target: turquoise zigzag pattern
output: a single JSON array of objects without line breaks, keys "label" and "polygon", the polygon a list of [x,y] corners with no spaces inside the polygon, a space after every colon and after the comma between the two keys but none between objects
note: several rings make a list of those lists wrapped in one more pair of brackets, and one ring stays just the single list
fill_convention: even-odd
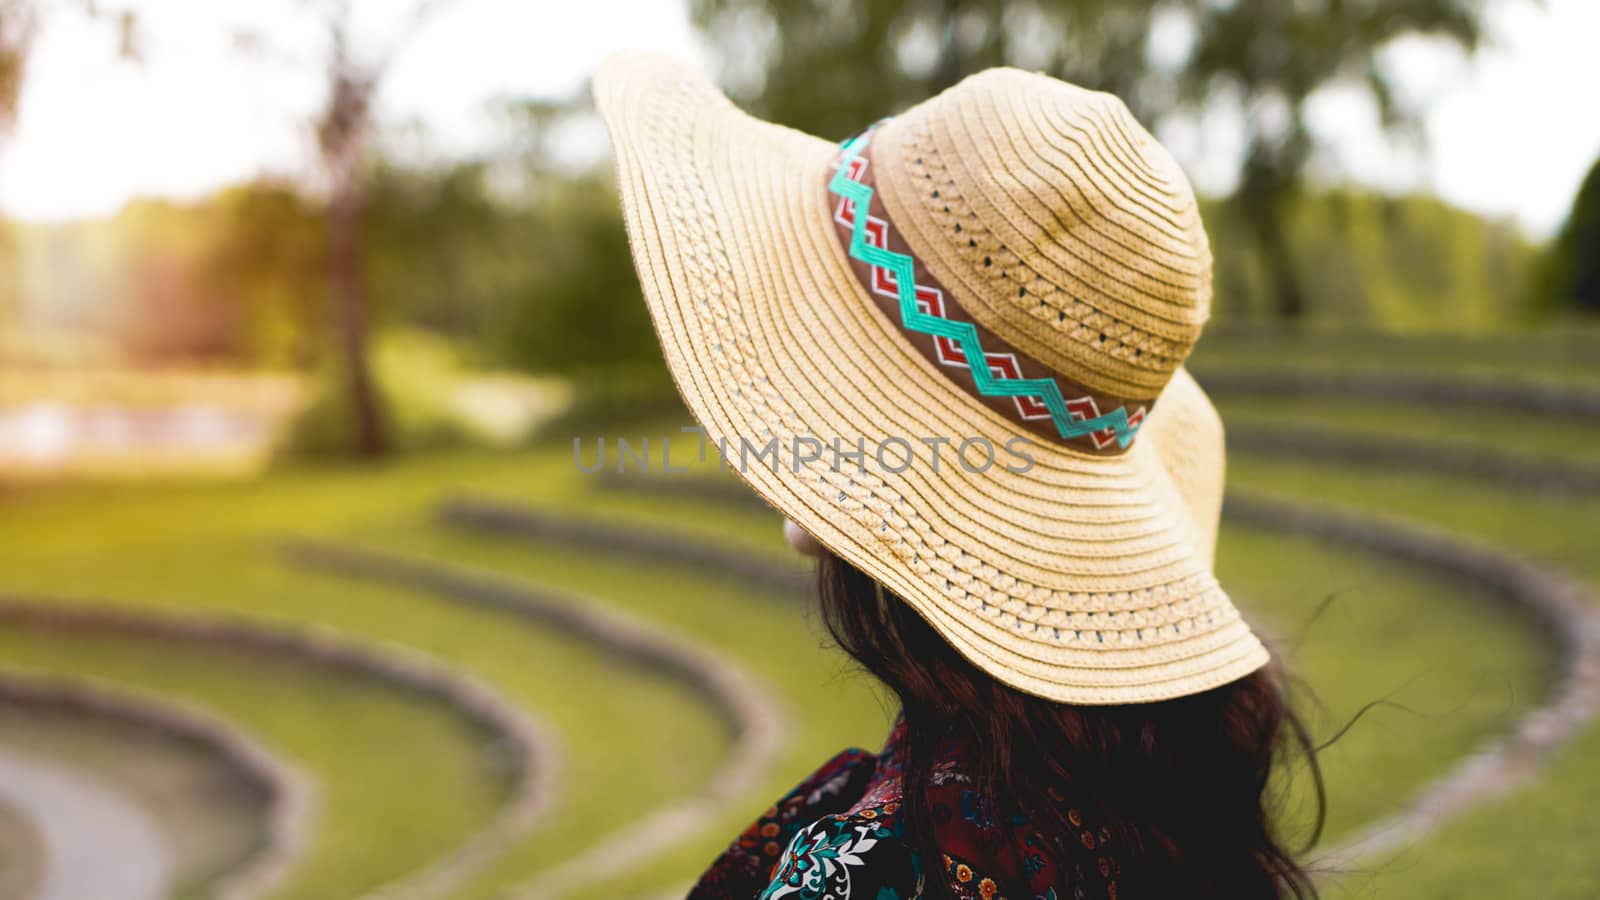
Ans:
[{"label": "turquoise zigzag pattern", "polygon": [[1132,424],[1124,407],[1083,421],[1073,418],[1056,382],[1049,379],[1024,379],[998,378],[990,371],[974,324],[945,319],[922,312],[916,304],[913,259],[908,255],[873,246],[866,241],[866,225],[873,189],[848,177],[849,164],[868,145],[872,128],[842,144],[838,168],[829,182],[830,192],[854,202],[856,211],[849,251],[851,256],[873,266],[885,267],[895,274],[902,323],[908,329],[953,341],[961,347],[977,387],[986,396],[1011,397],[1039,397],[1048,409],[1058,433],[1065,439],[1073,439],[1109,429],[1115,430],[1118,446],[1126,449],[1143,423]]}]

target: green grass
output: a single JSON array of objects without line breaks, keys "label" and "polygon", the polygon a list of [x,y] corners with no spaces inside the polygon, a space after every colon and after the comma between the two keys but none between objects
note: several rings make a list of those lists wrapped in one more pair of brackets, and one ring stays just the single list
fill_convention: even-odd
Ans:
[{"label": "green grass", "polygon": [[1600,422],[1567,420],[1534,414],[1497,411],[1490,429],[1481,413],[1459,407],[1433,407],[1417,404],[1378,404],[1355,398],[1220,397],[1215,402],[1228,425],[1245,424],[1257,427],[1282,426],[1330,429],[1379,440],[1394,437],[1434,439],[1461,446],[1556,459],[1600,461]]},{"label": "green grass", "polygon": [[[1344,880],[1350,896],[1404,896],[1409,898],[1538,897],[1547,900],[1588,900],[1600,894],[1600,870],[1594,865],[1593,848],[1600,843],[1600,822],[1594,815],[1594,798],[1600,795],[1600,728],[1590,727],[1579,739],[1562,748],[1534,785],[1504,800],[1465,815],[1420,846]],[[1431,523],[1579,574],[1600,593],[1600,555],[1595,552],[1595,537],[1600,534],[1600,504],[1564,496],[1512,491],[1449,477],[1317,467],[1284,462],[1237,458],[1229,465],[1232,484]]]},{"label": "green grass", "polygon": [[[297,869],[295,882],[277,896],[312,898],[351,896],[367,886],[402,874],[418,859],[428,859],[467,836],[491,815],[504,788],[502,776],[488,767],[481,751],[481,736],[449,708],[376,684],[265,657],[235,655],[212,649],[122,638],[83,637],[8,627],[0,628],[0,656],[9,670],[83,676],[190,704],[235,722],[278,753],[318,777],[319,810],[309,854]],[[416,777],[421,765],[426,765],[427,779]]]},{"label": "green grass", "polygon": [[[328,469],[283,472],[261,483],[239,486],[118,487],[42,491],[11,496],[12,515],[0,523],[0,557],[7,592],[97,597],[172,610],[239,613],[276,621],[318,621],[347,632],[419,648],[484,681],[546,723],[568,748],[559,784],[565,787],[545,827],[532,834],[496,875],[512,882],[648,809],[699,788],[726,746],[727,734],[697,696],[599,651],[494,612],[467,609],[426,596],[294,571],[283,565],[272,542],[281,535],[310,534],[354,539],[405,525],[425,529],[432,500],[451,487],[551,483],[549,460],[511,455],[466,455],[372,470]],[[317,845],[317,858],[298,871],[288,896],[332,898],[440,857],[455,843],[441,834],[408,852],[396,852],[382,796],[365,797],[357,778],[329,799],[349,820],[345,838]],[[388,752],[412,773],[421,802],[450,807],[454,790],[414,775],[432,768],[424,749],[399,739]],[[306,766],[320,782],[343,781],[342,769]],[[366,751],[352,746],[341,765],[360,766]],[[409,815],[410,828],[431,828],[429,815]],[[305,726],[324,728],[312,705]],[[382,857],[384,867],[368,866],[366,856]],[[83,565],[84,553],[93,553],[94,566]],[[588,785],[607,785],[598,795]]]},{"label": "green grass", "polygon": [[[1461,897],[1537,897],[1546,900],[1588,900],[1600,895],[1600,875],[1594,864],[1594,848],[1600,844],[1600,828],[1593,799],[1600,795],[1600,730],[1592,729],[1564,749],[1534,783],[1508,798],[1482,808],[1448,825],[1419,851],[1404,853],[1389,861],[1376,880],[1388,883],[1394,892],[1422,900],[1451,900]],[[1362,878],[1352,878],[1353,894],[1367,896]]]},{"label": "green grass", "polygon": [[[1231,527],[1222,541],[1221,575],[1250,613],[1280,633],[1297,631],[1331,592],[1336,601],[1302,639],[1286,650],[1295,671],[1315,689],[1322,705],[1313,712],[1314,725],[1326,737],[1369,701],[1388,698],[1415,711],[1377,710],[1324,754],[1331,797],[1328,832],[1335,835],[1391,810],[1445,765],[1506,728],[1515,714],[1540,695],[1546,678],[1538,636],[1520,627],[1504,628],[1504,615],[1472,585],[1309,540]],[[844,708],[835,694],[837,662],[824,653],[813,662],[795,661],[774,652],[815,651],[796,636],[811,637],[798,610],[773,609],[727,588],[707,588],[696,605],[671,605],[683,575],[666,570],[651,575],[645,587],[625,568],[580,554],[458,537],[440,545],[389,534],[383,540],[531,577],[580,584],[586,591],[680,626],[741,655],[757,672],[778,669],[769,679],[801,704],[802,717],[820,701],[830,715]],[[583,511],[589,518],[664,526],[760,553],[779,555],[782,545],[775,513],[609,491],[593,498]],[[689,879],[745,820],[828,754],[853,741],[871,746],[882,730],[880,715],[869,711],[846,730],[802,720],[806,743],[768,795],[729,819],[727,832],[696,843],[701,855],[687,853],[593,894],[612,897]],[[796,672],[819,673],[809,686]],[[1453,621],[1449,630],[1434,627],[1444,617]],[[778,629],[767,638],[761,623]]]},{"label": "green grass", "polygon": [[1503,488],[1459,478],[1410,471],[1394,472],[1365,468],[1341,468],[1235,454],[1229,461],[1229,484],[1424,522],[1473,538],[1600,580],[1600,554],[1595,553],[1595,539],[1600,533],[1600,504],[1587,497]]},{"label": "green grass", "polygon": [[[786,723],[780,757],[762,782],[715,827],[695,836],[662,859],[613,885],[603,878],[577,896],[612,897],[689,880],[757,813],[828,757],[847,746],[879,747],[887,730],[888,713],[867,682],[848,671],[798,604],[756,595],[676,566],[648,566],[619,561],[613,556],[459,534],[423,527],[412,530],[398,528],[372,538],[384,546],[510,574],[530,582],[573,590],[654,621],[717,650],[752,673],[773,696]],[[625,824],[649,809],[600,774],[593,783],[608,786],[585,798],[625,815],[615,825]],[[743,520],[742,514],[715,507],[700,512],[679,500],[678,517]],[[633,754],[691,754],[692,749],[653,739],[644,747],[630,747]],[[613,518],[626,516],[631,502],[627,497],[601,497]],[[643,522],[662,512],[658,500],[644,500],[639,507]],[[757,515],[764,521],[760,532],[780,540],[775,518]],[[542,847],[539,856],[548,863],[561,860],[556,847]],[[603,834],[592,830],[573,835],[592,841]],[[501,881],[493,874],[477,887],[486,888]]]},{"label": "green grass", "polygon": [[1209,333],[1198,345],[1191,364],[1203,381],[1206,370],[1346,372],[1358,371],[1493,378],[1510,376],[1592,386],[1600,381],[1600,334],[1593,327],[1478,338],[1434,336],[1403,337],[1329,333],[1255,333],[1247,331]]},{"label": "green grass", "polygon": [[[1507,628],[1504,610],[1491,604],[1476,587],[1402,565],[1311,541],[1229,526],[1221,545],[1220,571],[1244,607],[1276,629],[1294,630],[1331,594],[1333,603],[1301,642],[1287,651],[1294,670],[1314,688],[1323,706],[1314,717],[1320,734],[1327,736],[1370,700],[1388,699],[1412,711],[1384,708],[1374,711],[1323,756],[1332,798],[1327,829],[1332,837],[1392,809],[1444,767],[1510,725],[1514,715],[1539,697],[1548,678],[1540,638],[1519,624]],[[586,518],[666,527],[758,553],[783,553],[775,513],[686,503],[678,498],[605,492],[581,505]],[[510,545],[497,557],[486,542],[462,539],[460,546],[441,549],[504,570],[527,570],[546,580],[572,568],[570,553],[552,551],[542,564],[524,546]],[[650,606],[651,592],[622,587],[605,595],[614,602]],[[587,578],[600,577],[607,567],[598,562],[574,567]],[[624,884],[629,890],[657,882],[637,879]],[[686,879],[694,874],[691,864],[674,869]],[[500,489],[501,499],[526,499]],[[666,612],[676,620],[688,611],[673,609]],[[697,633],[706,626],[690,621]]]},{"label": "green grass", "polygon": [[1326,832],[1331,840],[1394,809],[1448,763],[1471,752],[1488,739],[1507,730],[1516,715],[1540,699],[1549,679],[1540,634],[1515,622],[1508,628],[1505,612],[1478,587],[1434,572],[1305,538],[1228,525],[1219,542],[1218,575],[1245,612],[1267,633],[1278,636],[1273,648],[1315,697],[1305,711],[1317,739],[1327,740],[1368,702],[1387,699],[1406,708],[1383,707],[1369,713],[1320,756],[1330,796]]},{"label": "green grass", "polygon": [[[719,722],[687,691],[502,614],[471,610],[412,592],[297,572],[284,566],[272,543],[278,536],[309,535],[351,541],[572,590],[648,618],[724,652],[773,690],[789,723],[780,759],[749,797],[703,833],[635,873],[597,878],[582,897],[628,896],[689,881],[755,813],[839,748],[880,742],[888,722],[881,700],[832,653],[801,610],[678,567],[629,565],[607,556],[458,534],[433,523],[430,506],[444,493],[467,490],[590,518],[661,526],[758,553],[784,554],[775,514],[596,490],[591,479],[573,470],[570,444],[522,454],[457,453],[364,470],[338,467],[282,470],[263,482],[232,486],[127,486],[13,492],[0,531],[5,591],[91,596],[170,609],[244,614],[277,621],[318,621],[364,637],[410,645],[441,657],[542,718],[566,744],[561,799],[545,823],[460,894],[486,898],[704,784],[727,744]],[[1410,568],[1299,539],[1230,527],[1222,542],[1221,574],[1241,603],[1273,633],[1294,634],[1330,592],[1333,605],[1287,653],[1327,706],[1315,721],[1325,735],[1367,701],[1390,695],[1419,712],[1375,711],[1327,754],[1332,831],[1342,832],[1394,807],[1432,775],[1504,725],[1540,691],[1546,676],[1532,638],[1466,587]],[[345,716],[360,721],[364,704],[351,700],[351,709],[309,716],[286,703],[277,727],[304,730],[307,747],[292,746],[252,724],[322,782],[344,785],[324,803],[348,824],[317,847],[286,896],[335,898],[380,881],[382,865],[415,867],[443,854],[453,842],[437,833],[410,853],[396,853],[391,833],[401,823],[421,834],[443,821],[485,820],[489,799],[475,812],[385,814],[386,797],[365,780],[341,774],[371,756],[337,741]],[[197,675],[228,670],[214,659],[186,669],[198,686],[158,672],[139,684],[158,691],[204,690],[206,705],[249,725],[250,679]],[[45,645],[47,668],[101,667],[120,681],[162,655],[109,641],[103,650]],[[388,750],[395,767],[412,772],[406,803],[451,805],[455,796],[414,773],[432,770],[432,761],[403,739]],[[1243,479],[1274,490],[1298,490],[1252,461]],[[0,634],[0,653],[29,642]],[[302,699],[314,710],[323,697],[308,689]],[[1493,511],[1503,518],[1507,498],[1499,494]]]}]

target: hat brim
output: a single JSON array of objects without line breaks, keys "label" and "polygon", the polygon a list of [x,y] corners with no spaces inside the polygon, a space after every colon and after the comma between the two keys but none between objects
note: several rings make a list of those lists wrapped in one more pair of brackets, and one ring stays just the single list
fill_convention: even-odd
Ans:
[{"label": "hat brim", "polygon": [[[693,68],[658,54],[627,54],[606,61],[594,89],[610,133],[632,252],[668,367],[689,409],[714,440],[758,450],[775,438],[784,462],[730,466],[768,503],[908,603],[973,664],[1015,688],[1060,702],[1101,705],[1160,701],[1226,684],[1262,666],[1269,656],[1211,574],[1211,539],[1163,463],[1161,445],[1184,440],[1183,431],[1162,424],[1183,421],[1206,398],[1183,372],[1155,404],[1140,438],[1123,455],[1097,456],[1043,440],[970,397],[906,341],[857,281],[834,230],[825,184],[837,147],[827,141],[741,113]],[[869,448],[866,472],[828,452],[795,468],[787,451],[797,436]],[[900,473],[876,466],[872,451],[894,437],[909,442],[918,458]],[[968,438],[981,438],[1001,456],[985,471],[955,461],[955,447]],[[1024,440],[1031,469],[1004,454],[1011,439]],[[947,439],[937,469],[922,438]],[[1213,477],[1200,491],[1220,491],[1220,457]]]}]

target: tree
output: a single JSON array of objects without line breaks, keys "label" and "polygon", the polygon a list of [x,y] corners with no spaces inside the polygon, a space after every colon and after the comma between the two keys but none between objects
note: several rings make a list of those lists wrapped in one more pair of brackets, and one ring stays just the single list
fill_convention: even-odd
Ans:
[{"label": "tree", "polygon": [[1536,285],[1537,301],[1543,305],[1570,307],[1587,314],[1600,314],[1600,160],[1596,160],[1581,185],[1569,214],[1542,262]]},{"label": "tree", "polygon": [[627,233],[616,213],[619,204],[609,174],[589,173],[552,186],[529,213],[525,226],[530,239],[524,243],[532,270],[505,307],[495,338],[503,353],[523,369],[593,379],[666,380],[660,350],[634,273],[627,264],[629,249]]},{"label": "tree", "polygon": [[24,69],[35,28],[35,13],[28,0],[0,0],[0,139],[6,137],[15,123]]},{"label": "tree", "polygon": [[[0,162],[2,162],[6,142],[15,124],[23,74],[35,27],[34,11],[27,0],[0,0]],[[15,250],[9,229],[0,228],[0,274],[5,278],[0,284],[0,328],[5,328],[15,315],[14,303],[17,289],[12,261]]]},{"label": "tree", "polygon": [[[726,58],[724,78],[739,98],[770,118],[825,136],[842,137],[882,115],[923,98],[982,68],[1003,63],[1046,72],[1079,84],[1116,93],[1147,123],[1203,110],[1227,97],[1246,122],[1244,159],[1232,204],[1262,257],[1280,315],[1293,319],[1306,313],[1304,289],[1293,256],[1289,213],[1315,145],[1304,112],[1314,92],[1335,84],[1363,91],[1376,102],[1386,128],[1413,131],[1419,112],[1404,105],[1384,75],[1380,52],[1402,35],[1429,35],[1473,50],[1482,38],[1487,0],[1141,0],[1035,0],[1005,4],[960,0],[690,0],[694,21]],[[1164,34],[1188,35],[1181,53],[1153,52],[1151,34],[1158,27]]]},{"label": "tree", "polygon": [[1486,0],[1413,0],[1382,2],[1239,0],[1229,4],[1201,3],[1195,12],[1197,40],[1180,75],[1180,99],[1188,109],[1202,106],[1220,90],[1235,94],[1245,115],[1247,141],[1241,175],[1232,200],[1238,220],[1252,223],[1252,236],[1266,266],[1281,317],[1295,320],[1306,313],[1305,291],[1290,251],[1289,213],[1313,149],[1313,137],[1305,119],[1306,105],[1314,92],[1333,83],[1362,89],[1375,102],[1385,127],[1414,133],[1421,112],[1402,103],[1379,62],[1380,50],[1405,35],[1426,35],[1447,40],[1471,51],[1482,41]]},{"label": "tree", "polygon": [[391,162],[380,163],[369,178],[364,232],[369,246],[366,271],[368,288],[383,299],[386,314],[442,335],[474,342],[488,336],[494,309],[516,290],[528,252],[518,226],[522,211],[497,194],[490,182],[490,165],[476,159],[404,168]]},{"label": "tree", "polygon": [[[33,0],[0,0],[0,139],[6,137],[15,124],[28,55],[40,20],[40,12]],[[129,9],[105,9],[93,0],[74,0],[64,5],[95,19],[109,19],[116,25],[118,36],[118,54],[123,59],[136,61],[141,57],[137,16]]]},{"label": "tree", "polygon": [[[1522,318],[1532,250],[1511,221],[1484,218],[1428,195],[1388,195],[1356,187],[1333,190],[1311,189],[1298,192],[1288,212],[1291,258],[1305,288],[1306,307],[1328,320],[1396,331],[1438,330],[1442,326],[1457,332],[1485,331]],[[1249,241],[1256,224],[1241,220],[1222,202],[1203,203],[1215,260],[1215,307],[1220,314],[1236,314],[1269,307],[1273,299],[1268,271]]]},{"label": "tree", "polygon": [[369,458],[385,454],[388,444],[382,420],[381,406],[368,357],[369,318],[363,280],[362,218],[364,201],[362,165],[366,160],[371,123],[371,105],[383,66],[364,66],[353,59],[350,44],[350,3],[333,2],[327,13],[330,49],[327,61],[328,96],[317,125],[318,147],[330,190],[329,227],[336,328],[338,332],[351,413],[355,416],[357,452]]},{"label": "tree", "polygon": [[515,243],[520,270],[492,321],[492,344],[505,361],[523,370],[574,377],[587,389],[597,388],[602,395],[622,383],[641,383],[646,393],[669,381],[654,329],[635,274],[625,262],[629,256],[628,238],[609,165],[577,171],[558,160],[559,135],[576,117],[594,112],[586,98],[560,102],[532,101],[509,109],[521,135],[520,175],[524,201],[504,232]]},{"label": "tree", "polygon": [[843,138],[887,113],[908,106],[984,68],[1005,64],[1046,71],[1071,81],[1115,91],[1137,108],[1145,94],[1150,68],[1144,59],[1149,25],[1162,0],[1082,0],[1009,4],[954,0],[690,0],[691,16],[720,52],[723,79],[736,98],[762,115],[825,137]]},{"label": "tree", "polygon": [[373,100],[395,56],[434,15],[449,3],[445,0],[424,0],[415,7],[400,37],[375,55],[365,59],[353,47],[353,10],[351,0],[311,0],[323,18],[329,38],[326,70],[329,92],[316,124],[321,166],[329,188],[330,263],[333,283],[334,312],[351,412],[355,419],[355,451],[366,457],[384,456],[389,446],[379,397],[368,354],[371,315],[364,280],[363,218],[366,202],[366,171],[373,132]]},{"label": "tree", "polygon": [[198,251],[193,280],[198,293],[211,304],[231,308],[238,328],[233,347],[236,359],[252,363],[308,369],[315,362],[318,316],[326,307],[330,285],[327,211],[320,199],[308,197],[299,185],[265,178],[228,187],[201,203],[203,226],[191,241]]}]

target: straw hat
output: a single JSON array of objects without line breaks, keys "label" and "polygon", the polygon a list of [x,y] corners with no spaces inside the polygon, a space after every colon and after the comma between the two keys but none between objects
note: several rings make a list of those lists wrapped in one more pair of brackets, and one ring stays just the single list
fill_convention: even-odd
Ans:
[{"label": "straw hat", "polygon": [[1202,691],[1247,675],[1269,658],[1212,574],[1223,470],[1222,428],[1213,407],[1181,366],[1208,315],[1212,261],[1191,190],[1176,164],[1116,98],[1013,69],[985,71],[840,145],[746,116],[691,67],[659,55],[623,54],[604,64],[594,88],[611,136],[634,258],[669,368],[690,409],[753,490],[828,547],[906,601],[976,666],[1020,690],[1076,705],[1152,702]]}]

